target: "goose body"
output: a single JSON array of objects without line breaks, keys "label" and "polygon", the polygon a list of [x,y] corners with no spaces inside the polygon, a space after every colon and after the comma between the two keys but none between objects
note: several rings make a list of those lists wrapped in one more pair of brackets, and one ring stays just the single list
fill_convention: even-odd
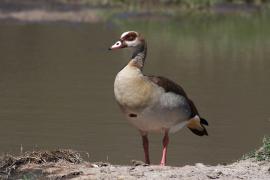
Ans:
[{"label": "goose body", "polygon": [[114,85],[114,91],[116,99],[121,108],[122,111],[129,122],[141,131],[146,132],[162,132],[166,129],[169,129],[175,132],[174,128],[175,129],[180,130],[176,127],[184,127],[180,125],[185,125],[187,120],[191,113],[190,108],[184,96],[178,95],[172,92],[166,92],[163,88],[152,82],[148,76],[144,76],[141,71],[137,68],[131,65],[127,65],[127,66],[117,74]]},{"label": "goose body", "polygon": [[140,34],[134,31],[129,31],[122,34],[119,41],[118,41],[109,49],[111,50],[129,47],[135,49],[129,63],[116,75],[114,86],[114,92],[116,100],[127,120],[139,130],[142,136],[143,145],[145,156],[145,162],[149,164],[150,162],[148,146],[148,138],[147,136],[149,132],[160,132],[164,133],[163,144],[163,151],[160,165],[165,165],[166,162],[167,146],[169,142],[168,132],[175,132],[186,126],[194,133],[199,136],[208,135],[204,125],[208,125],[207,121],[200,117],[197,109],[194,104],[189,98],[181,86],[166,78],[158,76],[147,76],[143,74],[143,67],[147,52],[147,47],[146,42]]}]

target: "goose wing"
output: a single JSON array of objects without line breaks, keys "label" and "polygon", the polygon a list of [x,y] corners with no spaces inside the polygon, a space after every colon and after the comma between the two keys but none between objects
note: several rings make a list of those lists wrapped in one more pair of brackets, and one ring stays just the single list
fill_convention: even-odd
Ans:
[{"label": "goose wing", "polygon": [[187,100],[188,104],[190,107],[191,111],[190,118],[195,117],[193,116],[199,115],[198,111],[196,107],[192,101],[192,100],[189,99],[186,93],[183,88],[179,85],[172,81],[167,78],[159,76],[147,76],[149,80],[160,87],[164,89],[165,92],[170,92],[183,97]]}]

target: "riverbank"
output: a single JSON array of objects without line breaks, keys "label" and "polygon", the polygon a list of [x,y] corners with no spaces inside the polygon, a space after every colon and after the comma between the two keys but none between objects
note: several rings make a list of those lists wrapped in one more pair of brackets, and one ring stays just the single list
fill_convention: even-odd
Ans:
[{"label": "riverbank", "polygon": [[1,158],[0,165],[0,179],[63,179],[143,179],[185,179],[189,180],[206,179],[256,179],[265,180],[270,179],[270,138],[264,138],[262,147],[255,151],[246,155],[240,160],[231,164],[211,166],[199,163],[192,165],[188,165],[181,167],[175,167],[167,166],[163,167],[156,165],[147,165],[138,161],[132,161],[133,165],[123,166],[125,165],[115,165],[105,162],[89,162],[82,159],[79,153],[71,150],[41,151],[24,153],[23,155],[16,157],[8,155]]},{"label": "riverbank", "polygon": [[[38,179],[42,178],[47,179],[69,179],[73,178],[82,179],[188,179],[192,180],[199,179],[258,179],[262,180],[270,179],[270,161],[257,161],[253,158],[244,160],[227,165],[210,166],[199,163],[192,165],[188,165],[181,167],[169,167],[171,166],[162,167],[155,165],[148,166],[140,163],[130,166],[126,166],[112,165],[108,163],[92,163],[75,159],[72,160],[64,158],[65,156],[59,154],[62,158],[54,158],[46,160],[33,155],[27,158],[20,158],[10,166],[9,172],[3,172],[3,167],[0,177],[7,180],[7,178],[14,179]],[[76,157],[73,152],[68,156]]]},{"label": "riverbank", "polygon": [[221,14],[234,14],[241,15],[261,13],[266,10],[269,4],[262,4],[230,3],[223,2],[219,3],[200,3],[196,4],[186,3],[176,3],[178,2],[170,3],[154,3],[151,1],[146,1],[149,3],[130,3],[123,1],[76,1],[58,0],[54,1],[50,0],[36,0],[38,1],[28,0],[22,1],[16,0],[10,1],[0,1],[0,21],[9,22],[27,22],[31,23],[40,22],[55,22],[90,23],[99,22],[117,19],[129,19],[127,20],[136,19],[149,19],[153,20],[172,19],[179,19],[179,17],[198,15]]}]

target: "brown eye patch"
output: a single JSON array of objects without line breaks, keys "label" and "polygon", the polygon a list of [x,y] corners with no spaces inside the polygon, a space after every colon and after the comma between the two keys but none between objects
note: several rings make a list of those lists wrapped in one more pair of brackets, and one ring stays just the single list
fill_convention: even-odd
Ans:
[{"label": "brown eye patch", "polygon": [[127,41],[132,41],[136,39],[137,35],[138,34],[132,32],[130,33],[125,36],[124,37],[123,39]]}]

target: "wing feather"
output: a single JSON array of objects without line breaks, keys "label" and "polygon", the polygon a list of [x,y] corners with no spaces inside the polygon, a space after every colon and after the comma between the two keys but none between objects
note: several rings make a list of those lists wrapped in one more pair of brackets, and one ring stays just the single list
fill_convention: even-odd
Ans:
[{"label": "wing feather", "polygon": [[148,79],[155,84],[161,87],[166,91],[164,92],[172,92],[174,93],[182,96],[185,97],[190,107],[191,111],[191,113],[190,118],[195,117],[193,116],[199,115],[198,111],[196,107],[192,101],[192,100],[189,99],[186,93],[183,88],[179,85],[172,81],[167,78],[160,76],[147,76]]}]

